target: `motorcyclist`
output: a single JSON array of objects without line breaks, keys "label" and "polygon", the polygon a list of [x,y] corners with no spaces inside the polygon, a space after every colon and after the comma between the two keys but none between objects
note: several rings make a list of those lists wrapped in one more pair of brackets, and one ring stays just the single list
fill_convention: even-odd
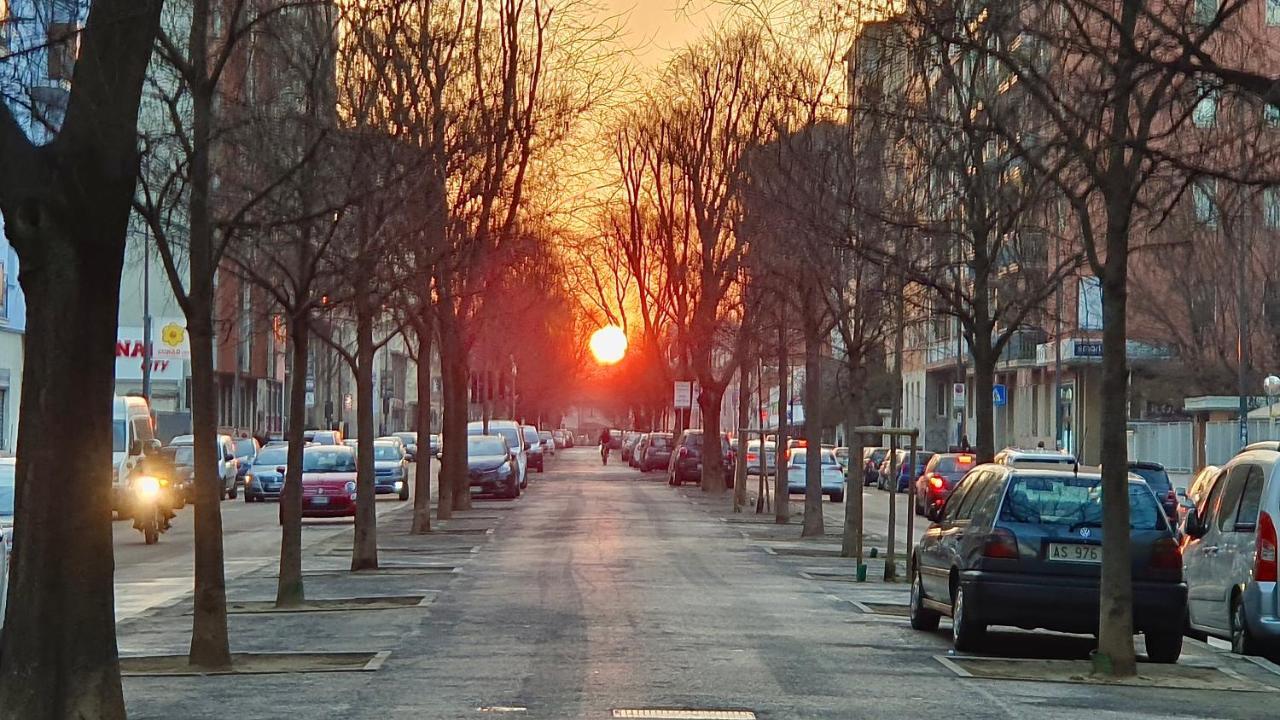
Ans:
[{"label": "motorcyclist", "polygon": [[[176,468],[173,462],[158,451],[145,454],[139,463],[135,471],[135,475],[149,475],[155,477],[160,481],[162,500],[159,505],[163,519],[163,530],[171,528],[171,521],[176,515],[174,508],[176,502],[174,485],[177,475]],[[135,518],[134,523],[136,530],[141,528],[139,519]]]},{"label": "motorcyclist", "polygon": [[602,463],[606,464],[610,453],[612,438],[610,430],[607,428],[603,428],[599,436],[599,441],[601,448]]}]

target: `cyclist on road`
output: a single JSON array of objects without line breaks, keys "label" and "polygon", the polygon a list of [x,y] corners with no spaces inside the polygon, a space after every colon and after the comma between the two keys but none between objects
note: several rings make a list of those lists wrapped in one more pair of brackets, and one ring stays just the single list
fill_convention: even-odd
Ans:
[{"label": "cyclist on road", "polygon": [[599,436],[599,442],[601,447],[600,451],[602,459],[602,464],[607,465],[612,437],[609,428],[603,428]]}]

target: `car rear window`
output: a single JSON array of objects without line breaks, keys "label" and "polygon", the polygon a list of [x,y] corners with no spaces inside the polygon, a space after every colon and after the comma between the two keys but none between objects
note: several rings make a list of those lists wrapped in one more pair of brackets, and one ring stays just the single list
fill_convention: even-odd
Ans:
[{"label": "car rear window", "polygon": [[887,454],[888,450],[884,448],[875,449],[871,454],[870,459],[874,464],[878,465],[882,463]]},{"label": "car rear window", "polygon": [[[1095,476],[1015,476],[1009,483],[1001,509],[1000,521],[1078,527],[1102,527],[1102,494],[1101,479]],[[1165,528],[1164,514],[1147,487],[1138,483],[1129,483],[1130,515],[1130,527],[1139,531]]]},{"label": "car rear window", "polygon": [[1167,495],[1172,486],[1171,481],[1166,471],[1162,468],[1139,467],[1131,467],[1130,472],[1143,478],[1154,493],[1159,497]]},{"label": "car rear window", "polygon": [[960,455],[956,456],[940,456],[935,467],[935,472],[945,475],[949,475],[961,476],[976,466],[976,457],[973,455]]},{"label": "car rear window", "polygon": [[255,445],[253,439],[242,439],[244,438],[234,440],[235,454],[239,457],[247,457],[253,455],[255,452]]},{"label": "car rear window", "polygon": [[669,448],[671,445],[671,438],[662,436],[654,436],[649,439],[649,448]]},{"label": "car rear window", "polygon": [[256,460],[256,464],[265,465],[275,464],[276,465],[284,465],[287,461],[287,447],[274,447],[272,448],[266,448],[259,452]]}]

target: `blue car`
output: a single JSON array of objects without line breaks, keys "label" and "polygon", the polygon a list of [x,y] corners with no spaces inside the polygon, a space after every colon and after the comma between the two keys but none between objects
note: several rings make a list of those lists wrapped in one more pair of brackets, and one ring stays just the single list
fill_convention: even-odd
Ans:
[{"label": "blue car", "polygon": [[[916,452],[916,464],[914,469],[910,468],[910,460],[908,451],[899,450],[895,463],[898,477],[896,492],[906,492],[910,483],[914,481],[924,473],[924,469],[935,453],[919,451]],[[886,457],[880,471],[880,480],[878,484],[881,489],[887,490],[890,481],[887,479],[894,475],[889,461],[893,458]]]}]

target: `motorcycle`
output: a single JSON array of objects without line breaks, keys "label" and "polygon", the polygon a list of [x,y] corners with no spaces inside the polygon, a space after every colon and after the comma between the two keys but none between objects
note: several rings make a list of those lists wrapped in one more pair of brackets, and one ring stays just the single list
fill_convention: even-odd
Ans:
[{"label": "motorcycle", "polygon": [[171,500],[167,495],[165,481],[152,475],[143,474],[134,477],[130,485],[132,513],[134,528],[142,532],[146,545],[158,543],[159,535],[169,528],[172,515]]}]

